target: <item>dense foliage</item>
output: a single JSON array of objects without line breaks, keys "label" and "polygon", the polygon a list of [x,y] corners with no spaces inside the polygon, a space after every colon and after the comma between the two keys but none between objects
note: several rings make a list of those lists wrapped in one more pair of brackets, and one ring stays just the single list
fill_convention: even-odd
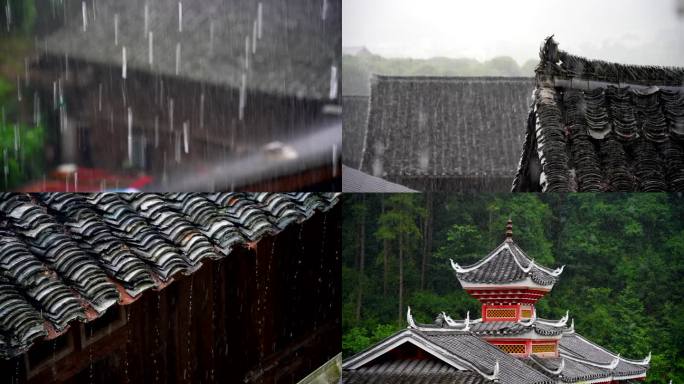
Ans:
[{"label": "dense foliage", "polygon": [[684,288],[681,283],[684,272],[684,199],[681,195],[643,194],[562,194],[444,195],[440,194],[382,195],[347,195],[344,200],[343,253],[343,350],[346,356],[359,351],[406,326],[404,318],[406,307],[410,305],[418,322],[430,322],[442,310],[456,318],[463,318],[467,311],[479,318],[480,306],[462,290],[447,260],[451,257],[461,265],[468,265],[483,257],[503,240],[505,224],[509,216],[513,221],[514,240],[536,261],[549,267],[568,265],[551,293],[536,305],[541,317],[558,319],[569,309],[579,333],[627,357],[639,359],[653,351],[648,382],[684,382]]},{"label": "dense foliage", "polygon": [[449,58],[441,57],[426,59],[398,58],[386,58],[376,55],[364,50],[355,55],[344,55],[342,67],[343,75],[343,95],[368,95],[370,91],[369,80],[371,74],[414,76],[512,76],[534,77],[534,68],[539,61],[530,60],[520,65],[511,57],[503,56],[482,62],[471,58]]}]

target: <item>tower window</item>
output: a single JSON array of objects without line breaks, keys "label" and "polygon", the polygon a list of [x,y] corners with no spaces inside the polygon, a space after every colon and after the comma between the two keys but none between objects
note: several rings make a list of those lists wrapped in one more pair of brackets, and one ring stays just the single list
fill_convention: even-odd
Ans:
[{"label": "tower window", "polygon": [[525,345],[523,344],[497,344],[496,346],[503,351],[510,354],[525,354],[526,350]]},{"label": "tower window", "polygon": [[556,352],[556,348],[555,344],[533,344],[532,347],[532,353],[554,353]]},{"label": "tower window", "polygon": [[486,311],[486,317],[489,318],[515,318],[516,316],[516,310],[513,308],[488,308]]}]

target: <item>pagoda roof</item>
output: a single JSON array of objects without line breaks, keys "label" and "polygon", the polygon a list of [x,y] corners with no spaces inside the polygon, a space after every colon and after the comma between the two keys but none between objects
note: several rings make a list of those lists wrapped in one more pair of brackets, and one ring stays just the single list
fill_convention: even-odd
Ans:
[{"label": "pagoda roof", "polygon": [[[416,382],[411,380],[424,379],[426,383],[438,383],[440,379],[458,383],[476,383],[497,380],[502,383],[555,383],[598,382],[644,378],[649,367],[650,355],[641,361],[626,359],[592,342],[575,332],[574,321],[567,327],[568,315],[556,321],[534,318],[529,321],[533,324],[527,327],[519,322],[500,322],[484,323],[479,319],[453,320],[442,312],[434,324],[416,324],[409,311],[407,315],[408,328],[345,360],[343,364],[343,384],[382,381],[386,379],[392,382]],[[558,332],[560,357],[515,357],[504,352],[484,340],[486,330],[497,332],[504,329],[527,331],[532,325],[535,330],[547,330]],[[435,360],[405,361],[385,354],[407,341],[434,356]],[[482,376],[480,382],[462,372],[469,371]]]},{"label": "pagoda roof", "polygon": [[484,284],[508,284],[523,281],[529,278],[535,283],[544,286],[551,286],[555,284],[564,267],[552,270],[538,264],[528,257],[525,253],[510,237],[484,258],[470,266],[462,267],[452,260],[451,263],[459,281],[463,282]]}]

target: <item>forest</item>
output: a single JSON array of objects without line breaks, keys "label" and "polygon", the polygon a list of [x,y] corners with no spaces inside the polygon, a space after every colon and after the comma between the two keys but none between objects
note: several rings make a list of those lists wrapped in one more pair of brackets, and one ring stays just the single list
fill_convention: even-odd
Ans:
[{"label": "forest", "polygon": [[370,95],[369,77],[373,74],[404,76],[497,76],[508,77],[513,76],[534,77],[534,70],[539,60],[529,60],[520,65],[513,58],[506,56],[496,57],[482,62],[472,58],[453,58],[439,57],[427,59],[401,58],[388,58],[374,54],[364,48],[354,55],[348,54],[343,55],[342,68],[342,94],[347,95]]},{"label": "forest", "polygon": [[475,319],[481,315],[478,302],[462,290],[449,264],[449,258],[464,266],[474,263],[486,255],[504,240],[506,220],[512,219],[514,241],[536,262],[551,268],[567,265],[558,283],[536,306],[540,317],[559,320],[569,309],[578,333],[628,358],[642,359],[651,351],[653,355],[647,379],[648,383],[684,382],[684,290],[681,281],[684,276],[684,197],[680,194],[642,194],[479,194],[475,195],[417,194],[349,194],[344,197],[343,243],[343,352],[345,358],[389,336],[406,325],[405,318],[406,307],[410,306],[417,322],[430,323],[441,310],[455,318],[464,318],[468,310]]}]

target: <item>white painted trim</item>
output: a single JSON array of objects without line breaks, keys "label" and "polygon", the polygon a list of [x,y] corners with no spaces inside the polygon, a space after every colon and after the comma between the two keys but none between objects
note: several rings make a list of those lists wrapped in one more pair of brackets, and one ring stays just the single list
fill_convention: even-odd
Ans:
[{"label": "white painted trim", "polygon": [[417,327],[415,322],[412,316],[410,306],[408,306],[407,313],[407,320],[408,328],[411,328],[416,329]]},{"label": "white painted trim", "polygon": [[496,247],[488,256],[476,263],[469,267],[465,268],[460,266],[451,259],[450,260],[452,268],[458,273],[466,273],[474,270],[478,268],[486,263],[496,256],[501,250],[505,248],[510,250],[509,245],[505,242]]},{"label": "white painted trim", "polygon": [[[564,327],[567,323],[567,321],[569,317],[569,311],[566,311],[566,314],[559,320],[554,322],[552,321],[543,320],[539,319],[537,320],[539,323],[555,327]],[[536,311],[535,309],[535,313],[536,315]]]},{"label": "white painted trim", "polygon": [[520,280],[515,282],[507,283],[488,284],[478,283],[473,283],[465,281],[459,280],[460,283],[464,289],[485,289],[483,290],[491,289],[494,287],[503,289],[512,287],[527,288],[527,289],[531,288],[544,291],[548,293],[552,288],[555,284],[545,285],[543,286],[533,281],[530,277],[526,277],[524,280]]},{"label": "white painted trim", "polygon": [[575,361],[600,368],[604,369],[613,370],[618,365],[619,361],[619,356],[611,361],[611,363],[607,364],[602,364],[583,359],[574,357],[560,351],[560,355],[571,360]]},{"label": "white painted trim", "polygon": [[447,359],[445,355],[459,359],[451,353],[443,348],[428,342],[416,338],[413,334],[411,330],[405,330],[393,336],[378,344],[370,350],[363,352],[347,361],[343,363],[343,369],[357,369],[380,356],[397,347],[405,343],[409,343],[423,350],[452,367],[459,370],[471,370],[472,368],[468,366],[459,364],[451,359]]}]

